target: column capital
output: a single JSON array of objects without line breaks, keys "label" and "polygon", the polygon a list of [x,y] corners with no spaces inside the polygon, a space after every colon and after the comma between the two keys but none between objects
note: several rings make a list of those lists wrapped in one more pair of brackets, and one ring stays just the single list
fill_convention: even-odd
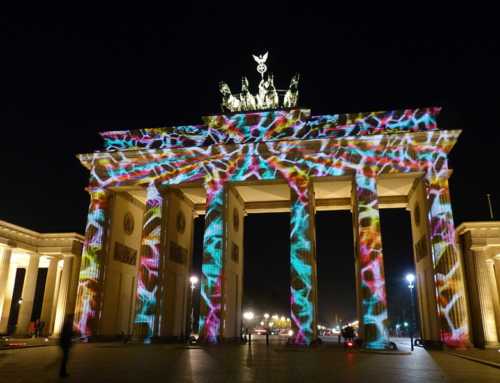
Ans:
[{"label": "column capital", "polygon": [[91,199],[107,199],[112,193],[112,191],[108,189],[100,188],[92,188],[88,187],[84,189],[90,194]]}]

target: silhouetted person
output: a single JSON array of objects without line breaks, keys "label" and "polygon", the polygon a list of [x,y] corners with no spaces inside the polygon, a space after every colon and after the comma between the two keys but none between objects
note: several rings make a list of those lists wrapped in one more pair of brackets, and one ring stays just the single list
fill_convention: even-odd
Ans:
[{"label": "silhouetted person", "polygon": [[342,329],[342,336],[344,339],[352,341],[353,340],[355,336],[354,329],[352,326],[347,326]]},{"label": "silhouetted person", "polygon": [[60,371],[59,373],[60,377],[66,377],[70,375],[67,372],[66,366],[69,358],[70,349],[72,345],[73,325],[73,319],[71,316],[67,316],[65,319],[62,330],[60,335],[59,344],[63,353],[61,363]]}]

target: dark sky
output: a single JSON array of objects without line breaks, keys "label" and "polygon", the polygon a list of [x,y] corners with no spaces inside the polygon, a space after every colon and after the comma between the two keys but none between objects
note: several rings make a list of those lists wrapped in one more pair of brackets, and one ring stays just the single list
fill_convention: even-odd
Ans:
[{"label": "dark sky", "polygon": [[[11,13],[0,15],[2,58],[0,120],[2,131],[0,158],[1,162],[0,219],[41,231],[84,231],[88,199],[84,190],[89,174],[75,159],[75,154],[101,149],[99,131],[140,128],[200,122],[200,116],[219,112],[220,99],[216,84],[223,79],[236,88],[243,73],[255,82],[255,64],[249,54],[270,51],[268,63],[280,87],[285,87],[294,72],[301,72],[300,105],[312,109],[313,115],[438,105],[444,107],[439,121],[441,129],[462,129],[463,133],[450,158],[452,169],[451,191],[456,222],[489,219],[485,193],[492,193],[496,218],[500,218],[500,194],[497,186],[500,142],[500,83],[499,34],[491,11],[468,8],[463,15],[443,13],[425,7],[373,16],[370,23],[364,23],[358,13],[342,12],[339,8],[312,10],[306,3],[291,10],[250,2],[245,9],[217,9],[210,6],[191,6],[143,15],[98,9]],[[286,214],[250,216],[246,218],[246,300],[249,305],[263,309],[273,304],[286,311],[288,299],[288,218]],[[336,312],[342,317],[354,316],[351,216],[349,212],[318,213],[318,256],[320,280],[320,317],[328,322]],[[408,215],[402,210],[382,212],[382,223],[390,301],[399,299],[402,274],[412,266]],[[256,278],[260,271],[267,278]]]}]

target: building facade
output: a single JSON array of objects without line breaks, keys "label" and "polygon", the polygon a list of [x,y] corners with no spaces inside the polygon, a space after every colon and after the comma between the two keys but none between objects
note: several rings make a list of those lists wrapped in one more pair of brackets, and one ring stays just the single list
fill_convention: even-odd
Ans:
[{"label": "building facade", "polygon": [[75,233],[57,233],[43,234],[0,220],[0,334],[7,334],[17,336],[28,335],[30,323],[39,320],[44,323],[41,335],[47,336],[52,335],[57,336],[60,332],[66,315],[73,314],[74,310],[83,241],[83,236]]},{"label": "building facade", "polygon": [[467,290],[469,301],[472,335],[472,341],[476,347],[485,348],[493,347],[497,349],[500,345],[500,221],[488,221],[484,222],[464,222],[456,229],[464,260]]}]

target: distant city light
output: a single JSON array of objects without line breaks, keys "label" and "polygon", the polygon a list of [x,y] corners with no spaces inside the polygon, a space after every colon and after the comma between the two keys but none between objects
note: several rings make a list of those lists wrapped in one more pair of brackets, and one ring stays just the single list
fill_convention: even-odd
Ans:
[{"label": "distant city light", "polygon": [[254,317],[254,313],[252,311],[248,311],[243,314],[243,318],[246,320],[252,320]]},{"label": "distant city light", "polygon": [[270,316],[267,312],[266,314],[265,312],[264,317],[266,320],[269,319]]},{"label": "distant city light", "polygon": [[260,324],[262,326],[264,326],[264,321],[261,321]]},{"label": "distant city light", "polygon": [[408,327],[408,322],[405,321],[404,323],[404,327]]}]

